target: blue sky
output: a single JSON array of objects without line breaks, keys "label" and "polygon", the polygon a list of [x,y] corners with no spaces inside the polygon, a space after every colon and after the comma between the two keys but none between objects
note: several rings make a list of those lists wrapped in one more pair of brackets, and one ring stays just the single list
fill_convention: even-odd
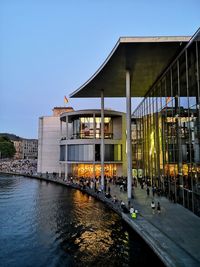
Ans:
[{"label": "blue sky", "polygon": [[[130,0],[32,0],[0,0],[0,7],[0,132],[10,132],[28,138],[37,138],[38,130],[38,117],[45,115],[51,115],[53,106],[62,106],[64,103],[63,99],[85,82],[99,67],[104,61],[114,46],[120,36],[143,36],[166,35],[193,35],[200,25],[200,0],[194,0],[150,0],[142,0],[138,1]],[[100,99],[70,99],[69,103],[74,109],[95,108],[100,108]],[[125,111],[125,99],[106,99],[105,107]],[[133,108],[137,106],[139,100],[133,99]]]}]

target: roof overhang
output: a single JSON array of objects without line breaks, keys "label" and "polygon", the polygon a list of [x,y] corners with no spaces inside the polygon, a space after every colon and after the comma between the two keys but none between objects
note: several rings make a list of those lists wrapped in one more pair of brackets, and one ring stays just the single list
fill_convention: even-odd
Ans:
[{"label": "roof overhang", "polygon": [[[68,122],[71,122],[75,119],[73,118],[86,117],[93,117],[95,113],[95,117],[101,117],[101,110],[99,109],[93,109],[89,110],[85,109],[87,110],[79,110],[71,112],[66,112],[61,114],[60,117],[61,121],[66,121],[66,115],[68,118]],[[105,109],[104,112],[104,116],[115,118],[113,117],[120,117],[124,115],[125,113],[109,109]]]},{"label": "roof overhang", "polygon": [[100,97],[102,88],[104,91],[104,97],[126,97],[125,82],[125,73],[128,68],[131,73],[131,95],[134,97],[143,97],[148,91],[154,83],[160,76],[169,64],[185,46],[192,37],[184,36],[169,37],[121,37],[113,49],[108,57],[102,65],[90,79],[69,96],[78,98],[85,97]]}]

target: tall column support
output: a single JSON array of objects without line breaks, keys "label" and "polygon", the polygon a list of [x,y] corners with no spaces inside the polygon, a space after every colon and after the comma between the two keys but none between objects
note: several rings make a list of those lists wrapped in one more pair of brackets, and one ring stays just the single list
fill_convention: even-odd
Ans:
[{"label": "tall column support", "polygon": [[68,116],[66,116],[66,141],[69,137],[68,132]]},{"label": "tall column support", "polygon": [[68,175],[68,163],[65,163],[65,177],[64,177],[67,181]]},{"label": "tall column support", "polygon": [[126,108],[127,118],[126,122],[127,138],[127,187],[128,199],[130,200],[132,196],[132,149],[131,130],[131,86],[130,75],[130,71],[128,70],[126,70]]},{"label": "tall column support", "polygon": [[60,118],[60,140],[62,137],[62,122]]},{"label": "tall column support", "polygon": [[103,191],[104,189],[104,153],[105,149],[104,144],[105,146],[104,141],[104,90],[101,90],[101,184]]},{"label": "tall column support", "polygon": [[59,178],[61,178],[61,164],[59,164]]},{"label": "tall column support", "polygon": [[95,163],[93,163],[93,179],[95,179]]}]

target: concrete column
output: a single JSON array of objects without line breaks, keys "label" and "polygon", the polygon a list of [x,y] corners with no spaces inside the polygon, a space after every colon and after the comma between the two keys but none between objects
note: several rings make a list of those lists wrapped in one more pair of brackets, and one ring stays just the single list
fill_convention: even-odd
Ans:
[{"label": "concrete column", "polygon": [[62,137],[62,122],[60,118],[60,140]]},{"label": "concrete column", "polygon": [[[68,161],[68,146],[66,143],[65,150],[65,161]],[[68,168],[68,163],[65,163],[65,178],[69,177],[68,176],[68,171],[69,173]]]},{"label": "concrete column", "polygon": [[93,177],[95,180],[95,163],[93,163]]},{"label": "concrete column", "polygon": [[59,178],[61,178],[61,164],[59,164]]},{"label": "concrete column", "polygon": [[104,142],[104,92],[105,91],[101,90],[101,185],[104,191],[104,149],[105,151]]},{"label": "concrete column", "polygon": [[95,144],[93,144],[93,178],[95,178]]},{"label": "concrete column", "polygon": [[67,140],[69,136],[68,133],[68,116],[66,116],[66,140]]},{"label": "concrete column", "polygon": [[68,176],[68,163],[65,163],[65,178],[69,177]]},{"label": "concrete column", "polygon": [[96,127],[95,116],[95,112],[93,115],[93,139],[96,139]]},{"label": "concrete column", "polygon": [[131,88],[130,75],[130,71],[128,70],[126,70],[126,111],[127,119],[126,123],[127,137],[127,187],[128,199],[130,200],[132,196],[132,149],[131,130]]}]

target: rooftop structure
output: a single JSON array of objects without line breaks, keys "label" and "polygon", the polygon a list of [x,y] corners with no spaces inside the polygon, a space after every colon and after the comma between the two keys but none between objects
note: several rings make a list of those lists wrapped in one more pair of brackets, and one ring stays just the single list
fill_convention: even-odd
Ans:
[{"label": "rooftop structure", "polygon": [[159,36],[161,37],[121,37],[105,61],[92,77],[79,88],[72,93],[70,97],[101,97],[101,90],[104,89],[104,97],[126,97],[126,92],[125,88],[126,82],[125,74],[127,69],[130,70],[131,82],[131,96],[136,97],[143,97],[169,64],[187,44],[191,37],[187,36],[165,37]]},{"label": "rooftop structure", "polygon": [[[200,59],[200,49],[199,45],[200,37],[200,30],[198,30],[192,38],[188,36],[164,37],[124,37],[120,38],[108,57],[102,65],[92,77],[70,95],[70,97],[101,97],[101,118],[103,123],[104,113],[104,97],[126,97],[126,122],[127,144],[127,166],[128,188],[128,198],[131,199],[132,195],[132,151],[131,128],[131,97],[145,97],[134,115],[141,120],[146,114],[151,114],[151,118],[145,127],[147,132],[151,131],[151,134],[143,136],[147,144],[153,143],[157,145],[157,150],[150,155],[148,162],[148,168],[142,170],[143,175],[148,175],[153,183],[158,176],[158,185],[167,183],[162,182],[164,176],[167,175],[168,185],[168,191],[174,193],[176,201],[178,194],[176,191],[182,189],[182,203],[194,211],[199,209],[199,194],[197,197],[194,185],[199,185],[200,177],[198,162],[193,161],[193,154],[198,158],[193,151],[194,146],[197,152],[200,142],[200,83],[199,79],[200,75],[199,65]],[[175,122],[176,133],[179,138],[183,127],[187,127],[188,133],[187,135],[186,146],[182,147],[180,138],[172,140],[173,144],[166,144],[173,146],[173,153],[177,152],[177,169],[176,174],[173,178],[169,176],[168,171],[164,172],[165,164],[170,156],[165,153],[168,150],[160,145],[165,144],[166,139],[164,134],[161,137],[160,128],[154,112],[158,113],[161,109],[165,110],[170,106],[174,112],[171,121]],[[187,149],[188,156],[188,167],[192,175],[190,181],[192,192],[191,196],[188,196],[190,189],[184,188],[183,173],[183,149]],[[185,121],[180,119],[181,109],[182,105],[187,114]],[[148,148],[144,147],[142,142],[139,150],[140,154],[144,154],[144,148],[148,152]],[[104,146],[104,138],[102,137],[101,141],[102,151]],[[140,135],[145,133],[141,125],[140,126]],[[104,175],[102,172],[101,177],[101,182],[104,183]],[[163,153],[159,154],[159,152],[165,149]],[[101,157],[103,160],[103,151]],[[164,133],[166,129],[162,129]],[[162,142],[159,141],[163,138]]]}]

